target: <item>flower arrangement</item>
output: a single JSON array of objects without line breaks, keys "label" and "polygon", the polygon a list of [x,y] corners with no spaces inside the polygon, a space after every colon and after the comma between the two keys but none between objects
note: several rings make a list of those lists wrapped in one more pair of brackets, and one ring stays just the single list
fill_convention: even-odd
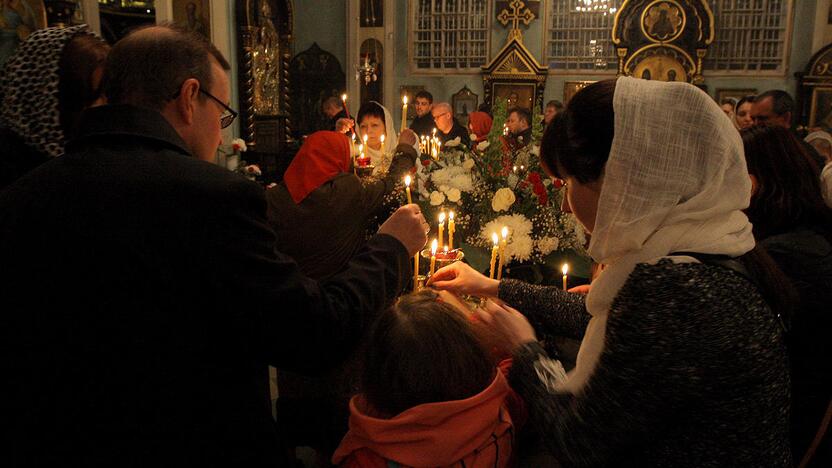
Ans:
[{"label": "flower arrangement", "polygon": [[241,159],[241,154],[247,151],[247,146],[244,140],[240,138],[236,138],[232,140],[228,151],[220,147],[219,152],[225,156],[225,167],[232,171],[237,172],[245,176],[251,180],[257,180],[255,179],[263,174],[258,165],[254,164],[248,165],[245,161]]},{"label": "flower arrangement", "polygon": [[487,249],[492,245],[492,233],[499,233],[504,225],[509,228],[509,234],[506,255],[513,261],[543,263],[547,256],[555,252],[571,249],[583,254],[585,236],[582,229],[572,215],[561,212],[559,208],[563,193],[544,172],[540,164],[539,144],[542,133],[542,117],[534,115],[530,142],[511,145],[503,135],[503,126],[507,116],[506,103],[497,101],[493,108],[493,125],[487,139],[470,149],[450,141],[445,144],[436,160],[429,155],[422,155],[417,165],[415,190],[420,195],[419,202],[423,212],[431,224],[435,224],[440,211],[456,211],[456,230],[466,244]]}]

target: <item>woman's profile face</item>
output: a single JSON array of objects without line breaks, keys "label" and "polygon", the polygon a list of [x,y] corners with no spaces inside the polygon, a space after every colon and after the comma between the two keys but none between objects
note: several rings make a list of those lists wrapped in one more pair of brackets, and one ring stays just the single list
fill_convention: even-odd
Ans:
[{"label": "woman's profile face", "polygon": [[753,120],[750,111],[752,107],[752,102],[745,102],[737,108],[735,117],[737,124],[740,129],[744,129],[749,128],[753,125]]},{"label": "woman's profile face", "polygon": [[566,190],[561,206],[561,211],[568,213],[573,213],[589,235],[592,233],[595,223],[603,178],[593,182],[581,183],[572,176],[567,176],[567,178],[562,180],[563,184],[563,190]]},{"label": "woman's profile face", "polygon": [[383,120],[375,116],[368,115],[364,117],[360,123],[359,129],[361,136],[366,135],[368,136],[368,145],[377,150],[381,145],[381,141],[380,139],[381,135],[386,133],[385,124]]}]

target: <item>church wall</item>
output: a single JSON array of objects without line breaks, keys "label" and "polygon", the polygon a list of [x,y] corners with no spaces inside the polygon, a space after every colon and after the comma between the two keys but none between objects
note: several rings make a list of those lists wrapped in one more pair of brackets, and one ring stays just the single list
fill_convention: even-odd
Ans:
[{"label": "church wall", "polygon": [[[794,73],[803,70],[816,47],[818,23],[817,15],[830,0],[794,0],[792,35],[786,73],[778,76],[709,76],[705,72],[705,84],[710,94],[714,96],[719,88],[755,88],[759,91],[776,88],[784,89],[793,94],[797,88]],[[341,2],[330,0],[304,0],[295,2],[294,53],[303,51],[315,42],[336,56],[344,69],[348,79],[354,79],[351,65],[346,64],[346,10]],[[436,101],[450,100],[452,95],[466,86],[479,96],[480,104],[484,96],[481,76],[477,74],[462,74],[450,72],[442,75],[422,73],[411,73],[408,58],[407,9],[409,0],[389,0],[389,4],[395,4],[395,65],[391,73],[386,66],[386,79],[394,79],[394,95],[398,95],[400,85],[423,86],[434,95]],[[545,101],[552,99],[562,100],[564,85],[567,81],[596,80],[615,77],[611,74],[578,74],[572,75],[550,74],[546,82]],[[534,21],[524,32],[524,43],[543,65],[544,54],[543,33],[545,17]],[[490,57],[495,56],[505,43],[507,29],[496,21],[492,3],[492,28],[490,38]],[[401,108],[397,101],[387,103],[397,122],[400,118]]]}]

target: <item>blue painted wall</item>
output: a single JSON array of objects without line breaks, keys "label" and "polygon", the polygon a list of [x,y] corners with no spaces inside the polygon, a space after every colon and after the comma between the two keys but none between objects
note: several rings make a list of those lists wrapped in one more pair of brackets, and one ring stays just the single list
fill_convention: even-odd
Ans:
[{"label": "blue painted wall", "polygon": [[[783,75],[763,77],[746,76],[726,77],[705,77],[705,83],[713,96],[719,88],[755,88],[761,91],[775,88],[784,89],[793,94],[797,88],[794,73],[803,70],[811,56],[812,40],[817,0],[794,0],[792,37],[787,70]],[[345,2],[340,0],[295,0],[294,48],[296,53],[305,50],[314,42],[335,55],[346,70],[345,58],[346,12]],[[397,91],[400,85],[422,85],[433,94],[437,101],[447,100],[465,85],[479,96],[481,102],[484,95],[481,76],[477,74],[448,74],[444,75],[410,74],[408,60],[407,9],[409,0],[393,0],[396,7],[395,38],[395,67],[393,71],[394,87]],[[546,81],[545,100],[562,99],[564,82],[569,81],[603,79],[603,75],[550,75]],[[524,31],[525,46],[536,56],[539,62],[543,62],[543,43],[542,36],[545,19],[537,19]],[[507,29],[493,19],[490,40],[490,53],[492,58],[505,44]],[[400,118],[400,108],[393,113],[396,120]],[[492,2],[492,19],[494,14]],[[399,106],[391,105],[391,109]]]}]

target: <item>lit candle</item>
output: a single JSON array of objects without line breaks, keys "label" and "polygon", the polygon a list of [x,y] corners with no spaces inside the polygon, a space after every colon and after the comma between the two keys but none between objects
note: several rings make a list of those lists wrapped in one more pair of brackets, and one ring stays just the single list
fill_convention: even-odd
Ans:
[{"label": "lit candle", "polygon": [[568,275],[567,277],[568,269],[568,264],[564,263],[562,266],[562,271],[563,277],[562,275],[563,289],[565,291],[567,291],[567,283]]},{"label": "lit candle", "polygon": [[402,98],[403,105],[402,110],[401,128],[400,131],[404,131],[406,129],[407,113],[407,104],[408,100],[406,95],[405,94]]},{"label": "lit candle", "polygon": [[448,235],[449,239],[448,244],[451,250],[453,250],[453,238],[455,230],[454,212],[450,210],[449,214],[448,229]]},{"label": "lit candle", "polygon": [[490,274],[489,278],[494,279],[495,275],[495,269],[498,252],[498,244],[499,240],[496,232],[491,235],[493,240],[493,245],[491,257],[490,262]]},{"label": "lit candle", "polygon": [[410,175],[406,175],[404,179],[408,204],[412,204],[412,199],[411,195],[410,186],[412,180]]},{"label": "lit candle", "polygon": [[364,134],[363,137],[363,143],[366,147],[368,139],[368,134]]},{"label": "lit candle", "polygon": [[501,231],[502,239],[499,250],[499,264],[496,279],[501,280],[502,274],[503,269],[505,261],[505,251],[507,244],[508,228],[504,226]]},{"label": "lit candle", "polygon": [[438,236],[439,244],[443,244],[444,227],[445,221],[446,216],[444,211],[442,211],[438,216],[439,223],[438,232]]},{"label": "lit candle", "polygon": [[430,263],[429,276],[433,276],[435,269],[436,256],[436,252],[438,247],[438,243],[436,239],[435,238],[432,242],[431,247],[431,259]]},{"label": "lit candle", "polygon": [[385,140],[385,134],[382,134],[380,137],[381,144],[383,145]]},{"label": "lit candle", "polygon": [[414,280],[413,290],[416,291],[418,290],[419,266],[419,260],[420,252],[417,252],[415,256],[414,257],[414,277],[413,282]]},{"label": "lit candle", "polygon": [[346,101],[347,101],[347,95],[342,93],[341,98],[345,112],[347,116],[347,118],[350,118],[350,114],[348,109]]}]

